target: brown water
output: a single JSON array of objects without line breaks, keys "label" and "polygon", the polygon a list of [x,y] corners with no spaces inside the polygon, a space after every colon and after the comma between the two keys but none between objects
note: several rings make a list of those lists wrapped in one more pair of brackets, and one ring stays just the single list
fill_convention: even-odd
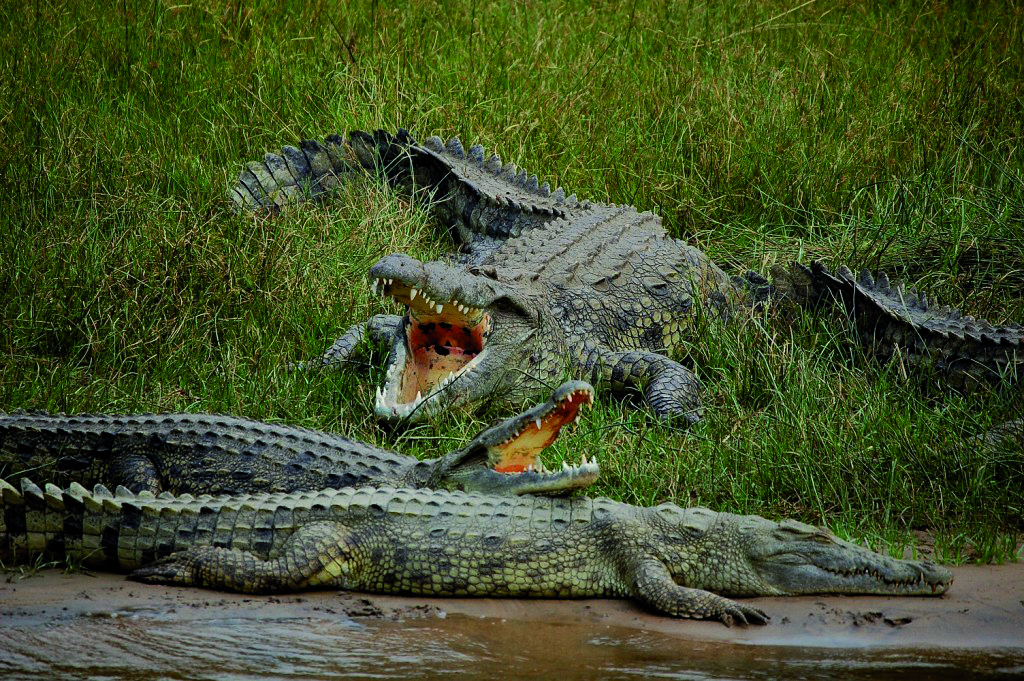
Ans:
[{"label": "brown water", "polygon": [[315,617],[269,617],[267,612],[213,608],[183,611],[144,608],[107,612],[27,615],[10,619],[0,627],[0,679],[30,679],[336,679],[347,678],[404,679],[487,678],[824,679],[878,679],[991,678],[1024,676],[1024,650],[953,651],[939,650],[801,648],[790,646],[757,646],[681,640],[664,634],[586,623],[574,625],[506,621],[457,615],[386,621],[326,614]]},{"label": "brown water", "polygon": [[958,571],[966,585],[963,598],[923,599],[843,598],[760,599],[774,621],[767,627],[727,629],[718,623],[677,621],[648,614],[624,601],[419,600],[327,592],[278,597],[250,597],[197,590],[142,586],[113,575],[63,575],[54,571],[29,579],[0,582],[0,679],[139,679],[383,679],[499,678],[551,679],[861,679],[1024,678],[1024,566]]}]

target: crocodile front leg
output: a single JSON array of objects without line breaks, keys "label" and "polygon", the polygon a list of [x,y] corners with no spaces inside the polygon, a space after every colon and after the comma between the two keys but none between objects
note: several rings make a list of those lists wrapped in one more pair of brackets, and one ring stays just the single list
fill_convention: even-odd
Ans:
[{"label": "crocodile front leg", "polygon": [[303,526],[287,539],[282,548],[274,557],[265,559],[249,551],[209,546],[201,546],[173,553],[133,571],[128,578],[145,583],[202,587],[244,593],[286,593],[328,584],[344,587],[346,575],[353,571],[353,561],[358,549],[351,529],[338,522],[322,521]]},{"label": "crocodile front leg", "polygon": [[716,619],[731,627],[732,623],[750,624],[766,624],[769,618],[764,611],[723,597],[705,590],[680,586],[673,579],[669,571],[663,563],[653,558],[649,558],[638,563],[628,581],[632,589],[632,596],[655,610],[675,617],[697,619]]},{"label": "crocodile front leg", "polygon": [[681,364],[663,355],[648,351],[632,351],[620,352],[604,351],[598,352],[596,364],[593,368],[592,382],[604,381],[616,394],[625,394],[635,391],[641,392],[645,401],[659,418],[666,420],[680,419],[688,425],[700,420],[703,410],[700,404],[700,381],[692,371]]},{"label": "crocodile front leg", "polygon": [[350,328],[325,352],[317,359],[309,362],[297,362],[289,365],[289,369],[298,370],[325,368],[336,369],[346,364],[356,361],[369,347],[385,345],[390,349],[399,337],[403,318],[397,315],[373,315],[373,317]]}]

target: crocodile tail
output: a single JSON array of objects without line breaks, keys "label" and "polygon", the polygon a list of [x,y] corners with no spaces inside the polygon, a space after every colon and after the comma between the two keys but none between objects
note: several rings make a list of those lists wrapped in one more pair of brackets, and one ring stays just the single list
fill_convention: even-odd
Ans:
[{"label": "crocodile tail", "polygon": [[241,171],[238,181],[228,191],[237,212],[278,212],[286,205],[329,195],[347,176],[358,172],[369,171],[382,176],[402,193],[427,201],[444,224],[454,227],[461,242],[471,241],[478,235],[504,239],[565,216],[570,209],[588,206],[558,187],[552,191],[549,184],[509,163],[504,164],[496,154],[486,155],[483,146],[475,145],[466,150],[457,136],[446,142],[434,135],[419,145],[408,131],[401,129],[395,134],[380,129],[372,133],[353,131],[348,136],[330,135],[322,141],[303,140],[298,147],[284,146],[279,153],[267,153],[262,161],[248,163]]},{"label": "crocodile tail", "polygon": [[416,149],[422,156],[430,158],[443,172],[447,185],[444,192],[434,197],[441,200],[439,219],[456,228],[462,241],[471,241],[476,234],[501,239],[518,236],[524,232],[547,224],[557,218],[565,218],[572,209],[587,209],[590,204],[578,200],[575,194],[567,195],[561,187],[552,190],[548,182],[541,183],[538,177],[518,168],[515,163],[504,163],[498,154],[488,154],[482,145],[472,145],[467,151],[457,136],[445,142],[439,137],[431,136]]},{"label": "crocodile tail", "polygon": [[35,555],[47,555],[58,542],[54,541],[58,535],[62,536],[63,504],[61,492],[53,485],[47,485],[45,492],[26,478],[21,478],[20,489],[0,478],[0,562],[9,564],[21,562]]},{"label": "crocodile tail", "polygon": [[367,170],[374,170],[386,164],[396,167],[394,160],[399,154],[401,146],[414,143],[410,134],[401,129],[397,135],[388,135],[386,139],[359,131],[352,132],[347,140],[338,134],[329,135],[322,141],[303,139],[297,147],[285,145],[278,153],[266,153],[261,161],[250,162],[243,167],[236,183],[229,188],[228,195],[237,212],[268,212],[277,215],[285,206],[308,200],[318,200],[330,195],[349,175]]},{"label": "crocodile tail", "polygon": [[777,296],[776,291],[772,281],[753,270],[748,270],[741,275],[731,277],[732,281],[738,290],[745,293],[745,299],[748,304],[754,307],[759,307]]},{"label": "crocodile tail", "polygon": [[874,354],[884,360],[899,356],[912,365],[923,362],[938,370],[952,388],[965,389],[977,384],[1019,380],[1024,368],[1024,327],[1016,324],[996,325],[929,300],[925,294],[906,289],[901,282],[891,283],[885,272],[874,276],[866,269],[857,275],[843,265],[834,274],[818,261],[808,267],[795,262],[787,269],[773,269],[773,282],[777,296],[790,298],[808,307],[834,301],[842,305],[853,322],[860,340]]}]

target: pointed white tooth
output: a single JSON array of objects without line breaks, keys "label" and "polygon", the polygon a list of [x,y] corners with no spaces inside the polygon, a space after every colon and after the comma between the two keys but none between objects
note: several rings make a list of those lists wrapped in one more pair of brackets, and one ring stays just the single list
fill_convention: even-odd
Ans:
[{"label": "pointed white tooth", "polygon": [[394,278],[388,278],[387,281],[388,286],[394,285],[393,284]]},{"label": "pointed white tooth", "polygon": [[585,452],[582,456],[582,460],[581,465],[583,465],[585,466],[588,462]]},{"label": "pointed white tooth", "polygon": [[417,288],[412,288],[411,291],[410,296],[410,300],[413,301],[416,299],[418,292]]},{"label": "pointed white tooth", "polygon": [[540,430],[542,429],[542,422],[540,417],[536,417],[535,422],[537,429]]},{"label": "pointed white tooth", "polygon": [[423,400],[422,394],[423,393],[419,390],[418,389],[414,403],[418,403]]},{"label": "pointed white tooth", "polygon": [[597,466],[598,464],[598,462],[595,454],[591,459],[590,463],[592,464],[590,465]]},{"label": "pointed white tooth", "polygon": [[443,311],[443,305],[438,303],[435,307],[437,314],[441,314]]},{"label": "pointed white tooth", "polygon": [[573,393],[570,393],[567,397],[567,402],[571,404],[573,400]]},{"label": "pointed white tooth", "polygon": [[571,468],[566,461],[563,460],[562,465],[562,470],[565,471],[569,471],[573,470]]}]

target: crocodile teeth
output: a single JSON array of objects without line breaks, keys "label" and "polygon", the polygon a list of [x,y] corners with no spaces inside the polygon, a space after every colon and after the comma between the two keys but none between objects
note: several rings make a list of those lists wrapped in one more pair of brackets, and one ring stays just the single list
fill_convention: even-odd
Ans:
[{"label": "crocodile teeth", "polygon": [[410,300],[413,301],[417,298],[418,291],[416,288],[412,288],[410,294]]},{"label": "crocodile teeth", "polygon": [[536,417],[535,422],[537,429],[540,430],[542,429],[542,424],[540,416]]},{"label": "crocodile teeth", "polygon": [[439,315],[443,313],[443,305],[438,303],[435,307],[436,311]]},{"label": "crocodile teeth", "polygon": [[582,454],[582,458],[581,465],[585,466],[586,464],[587,466],[588,462],[586,455],[584,454],[586,453]]},{"label": "crocodile teeth", "polygon": [[564,472],[569,471],[573,470],[572,469],[568,464],[567,462],[563,461],[562,464],[562,469]]}]

